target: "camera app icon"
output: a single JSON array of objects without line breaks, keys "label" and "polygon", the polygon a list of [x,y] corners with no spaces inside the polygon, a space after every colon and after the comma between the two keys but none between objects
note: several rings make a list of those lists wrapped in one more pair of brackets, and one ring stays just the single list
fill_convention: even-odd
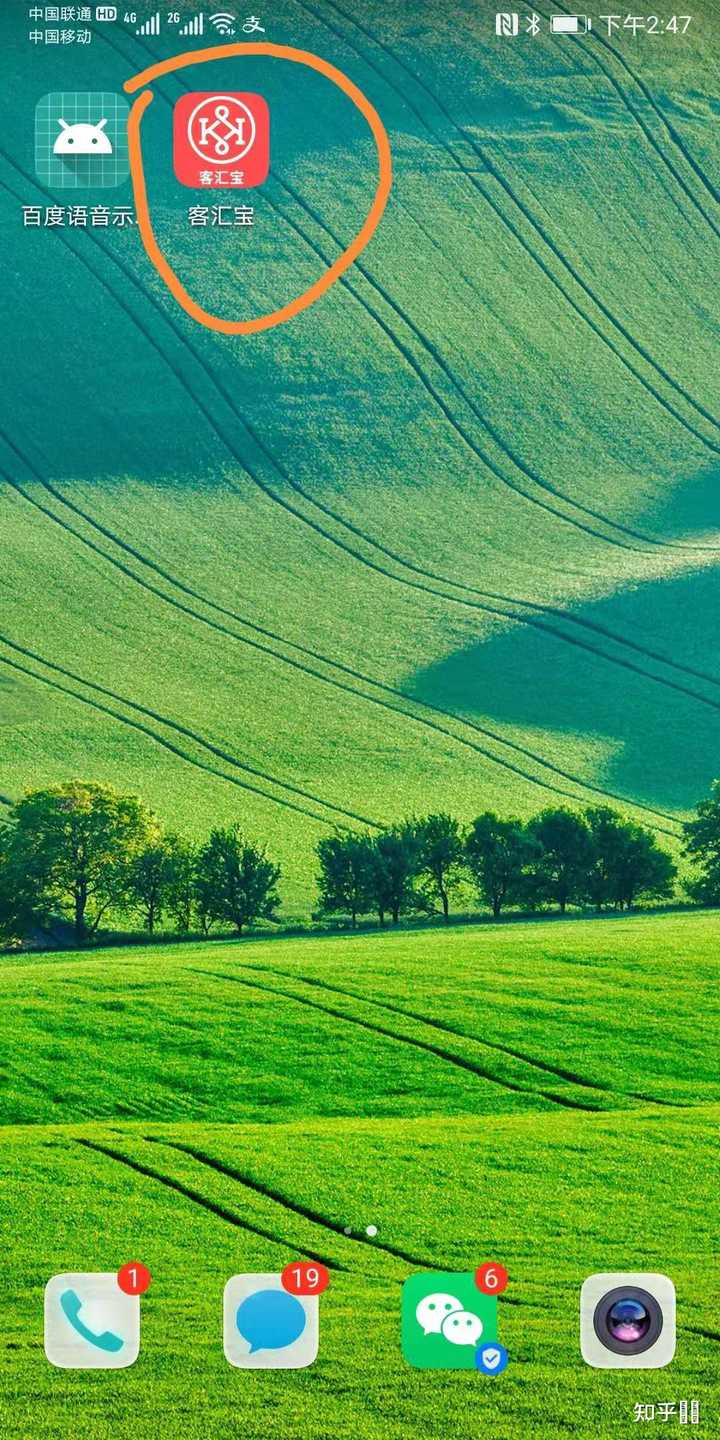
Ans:
[{"label": "camera app icon", "polygon": [[595,1368],[644,1369],[661,1368],[673,1361],[676,1345],[676,1297],[673,1282],[662,1274],[640,1273],[600,1273],[586,1279],[581,1290],[580,1315],[581,1354],[586,1364]]}]

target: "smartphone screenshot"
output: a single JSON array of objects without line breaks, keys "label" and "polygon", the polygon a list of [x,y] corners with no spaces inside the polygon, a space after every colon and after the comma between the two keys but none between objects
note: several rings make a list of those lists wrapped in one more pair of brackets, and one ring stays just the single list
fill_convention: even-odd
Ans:
[{"label": "smartphone screenshot", "polygon": [[572,12],[564,1],[501,11],[481,0],[257,0],[257,4],[3,2],[0,23],[3,278],[0,407],[0,1143],[3,1334],[0,1355],[2,1440],[483,1440],[598,1440],[718,1433],[719,1273],[720,585],[720,12],[711,0],[649,12]]}]

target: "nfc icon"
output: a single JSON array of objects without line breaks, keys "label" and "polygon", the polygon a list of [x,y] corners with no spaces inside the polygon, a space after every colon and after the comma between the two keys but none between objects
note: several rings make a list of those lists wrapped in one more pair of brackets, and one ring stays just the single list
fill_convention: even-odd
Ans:
[{"label": "nfc icon", "polygon": [[496,15],[496,35],[507,38],[516,37],[519,33],[519,26],[520,18],[518,13],[514,12],[498,12]]}]

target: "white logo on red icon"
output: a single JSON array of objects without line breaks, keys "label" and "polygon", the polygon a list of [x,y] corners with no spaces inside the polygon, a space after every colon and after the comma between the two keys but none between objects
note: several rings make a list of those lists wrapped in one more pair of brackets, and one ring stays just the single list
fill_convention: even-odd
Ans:
[{"label": "white logo on red icon", "polygon": [[194,187],[232,187],[249,188],[263,183],[269,171],[269,111],[263,97],[250,93],[234,94],[195,93],[183,97],[174,108],[174,165],[176,176],[183,184]]},{"label": "white logo on red icon", "polygon": [[217,96],[201,101],[192,112],[188,121],[187,132],[189,142],[199,159],[215,164],[236,165],[249,152],[256,138],[256,126],[254,117],[248,106],[236,97],[232,96]]}]

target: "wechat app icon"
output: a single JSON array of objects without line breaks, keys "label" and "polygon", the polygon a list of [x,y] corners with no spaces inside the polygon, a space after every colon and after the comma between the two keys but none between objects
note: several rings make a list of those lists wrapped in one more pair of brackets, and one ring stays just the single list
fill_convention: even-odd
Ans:
[{"label": "wechat app icon", "polygon": [[402,1294],[402,1349],[405,1360],[415,1368],[476,1370],[478,1350],[497,1340],[497,1298],[480,1292],[474,1273],[428,1272],[410,1276],[404,1284]]}]

